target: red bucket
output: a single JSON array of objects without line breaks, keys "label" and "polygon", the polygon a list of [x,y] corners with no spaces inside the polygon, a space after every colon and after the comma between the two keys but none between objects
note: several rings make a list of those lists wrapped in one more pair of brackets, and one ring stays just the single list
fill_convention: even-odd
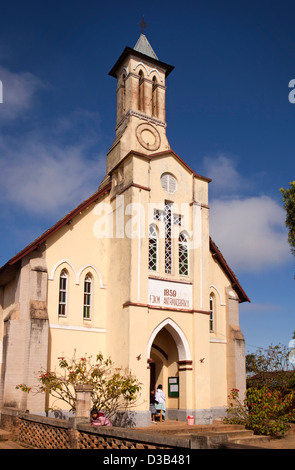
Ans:
[{"label": "red bucket", "polygon": [[187,419],[187,424],[190,425],[194,425],[194,417],[192,416],[188,416]]}]

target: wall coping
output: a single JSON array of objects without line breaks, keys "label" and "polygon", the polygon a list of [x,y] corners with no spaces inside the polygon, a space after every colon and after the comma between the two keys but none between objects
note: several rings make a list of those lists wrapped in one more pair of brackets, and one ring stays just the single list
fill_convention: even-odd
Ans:
[{"label": "wall coping", "polygon": [[143,443],[159,446],[175,448],[190,448],[190,440],[172,437],[165,435],[157,435],[142,431],[138,428],[108,427],[104,426],[100,427],[90,425],[87,418],[77,418],[61,419],[31,414],[23,410],[8,408],[2,408],[0,411],[2,416],[8,415],[16,417],[21,420],[40,424],[45,426],[49,426],[61,428],[69,430],[74,429],[79,432],[97,435],[112,437],[120,439],[124,439],[132,442]]},{"label": "wall coping", "polygon": [[95,427],[88,424],[78,424],[76,430],[93,434],[106,435],[111,437],[115,437],[138,442],[143,442],[153,444],[157,444],[162,446],[171,447],[189,448],[189,439],[182,439],[171,437],[167,435],[162,436],[157,434],[153,434],[141,431],[140,432],[140,428],[135,428],[129,429],[118,427]]}]

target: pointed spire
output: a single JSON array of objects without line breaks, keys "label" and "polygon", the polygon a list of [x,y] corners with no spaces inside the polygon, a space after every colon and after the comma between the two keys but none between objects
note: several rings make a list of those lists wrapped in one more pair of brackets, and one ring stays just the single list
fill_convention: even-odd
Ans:
[{"label": "pointed spire", "polygon": [[134,45],[134,50],[148,56],[158,60],[158,58],[151,46],[145,35],[142,32],[141,34],[135,46]]}]

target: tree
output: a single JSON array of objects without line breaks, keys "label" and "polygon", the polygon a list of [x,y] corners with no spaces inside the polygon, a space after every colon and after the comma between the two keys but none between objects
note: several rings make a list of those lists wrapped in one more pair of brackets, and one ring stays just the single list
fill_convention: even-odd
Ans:
[{"label": "tree", "polygon": [[283,345],[279,344],[275,346],[271,345],[266,349],[262,348],[258,348],[256,352],[246,355],[246,368],[247,372],[252,372],[256,373],[267,372],[282,371],[295,368],[289,361],[289,351],[287,347]]},{"label": "tree", "polygon": [[255,353],[248,354],[246,357],[246,370],[248,374],[246,396],[242,402],[239,398],[239,390],[233,389],[229,397],[229,407],[227,410],[227,417],[225,420],[227,423],[242,424],[247,428],[253,430],[255,434],[263,434],[275,437],[283,435],[289,428],[289,423],[295,421],[295,378],[294,365],[290,358],[290,349],[282,345],[271,346],[266,349],[259,348]]},{"label": "tree", "polygon": [[274,346],[270,345],[267,349],[259,349],[255,352],[246,356],[246,370],[249,374],[247,381],[247,386],[249,387],[253,386],[258,387],[266,386],[272,388],[278,388],[285,390],[289,388],[293,388],[293,386],[290,387],[290,380],[294,381],[295,374],[294,371],[294,365],[293,361],[290,361],[290,355],[291,351],[286,346],[278,344]]},{"label": "tree", "polygon": [[291,248],[291,252],[295,257],[295,181],[289,183],[289,188],[285,189],[280,187],[280,191],[283,197],[283,201],[286,212],[286,218],[285,223],[289,230],[288,233],[288,241]]},{"label": "tree", "polygon": [[[67,404],[71,411],[75,411],[76,403],[75,386],[82,384],[90,385],[93,387],[92,396],[92,402],[94,407],[103,411],[106,415],[110,417],[115,414],[118,410],[127,409],[134,405],[138,398],[141,387],[136,377],[129,371],[116,367],[110,358],[104,359],[102,354],[98,354],[94,362],[91,355],[76,359],[75,356],[71,359],[63,357],[58,357],[60,372],[52,372],[40,371],[38,378],[38,385],[34,387],[30,387],[24,384],[17,385],[16,388],[28,393],[47,393],[57,400],[61,400]],[[53,405],[50,409],[54,409]]]}]

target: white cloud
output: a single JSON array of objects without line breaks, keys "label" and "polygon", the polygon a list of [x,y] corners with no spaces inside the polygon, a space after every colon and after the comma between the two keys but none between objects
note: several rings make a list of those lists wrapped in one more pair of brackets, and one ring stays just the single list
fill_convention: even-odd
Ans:
[{"label": "white cloud", "polygon": [[290,258],[290,252],[287,241],[287,234],[285,226],[285,214],[283,209],[274,200],[267,196],[228,200],[213,200],[210,204],[210,232],[213,239],[219,247],[230,265],[238,268],[239,272],[265,269],[271,266],[277,266],[285,262]]},{"label": "white cloud", "polygon": [[204,169],[203,173],[212,179],[212,182],[210,187],[214,192],[214,193],[218,192],[220,194],[231,194],[236,192],[240,192],[248,188],[250,183],[247,179],[242,177],[239,173],[236,167],[237,163],[233,159],[222,153],[212,157],[206,156],[203,160],[203,165]]},{"label": "white cloud", "polygon": [[210,186],[210,195],[221,197],[229,197],[235,195],[240,195],[244,193],[255,192],[258,187],[262,185],[265,178],[265,172],[260,172],[253,174],[250,178],[243,175],[238,171],[238,164],[239,158],[235,156],[230,156],[225,153],[220,153],[216,155],[204,157],[203,164],[202,173],[212,179]]},{"label": "white cloud", "polygon": [[283,208],[271,197],[264,195],[257,195],[258,187],[261,192],[263,174],[256,173],[250,176],[242,176],[237,167],[238,158],[220,152],[218,155],[204,158],[203,165],[205,172],[212,180],[209,188],[212,199],[210,197],[210,235],[221,250],[231,267],[239,272],[244,271],[257,271],[281,265],[290,259],[290,252],[287,240],[287,231],[285,225],[285,213]]},{"label": "white cloud", "polygon": [[81,202],[96,190],[101,179],[105,172],[105,158],[98,155],[93,156],[99,142],[98,129],[100,118],[99,114],[79,109],[66,116],[59,116],[52,120],[47,119],[46,128],[41,128],[36,117],[30,113],[30,132],[17,134],[13,124],[28,116],[28,111],[34,110],[36,94],[39,89],[45,88],[45,84],[37,77],[30,73],[14,73],[0,66],[0,79],[3,85],[3,101],[0,105],[0,124],[14,122],[10,128],[11,134],[2,132],[0,136],[0,171],[1,203],[22,209],[36,215],[59,214],[64,210],[71,209]]},{"label": "white cloud", "polygon": [[0,122],[10,121],[24,114],[27,110],[31,108],[36,92],[46,85],[38,78],[32,74],[27,72],[17,73],[12,72],[0,66],[0,78],[3,88],[3,102],[0,106]]},{"label": "white cloud", "polygon": [[105,171],[105,159],[98,156],[94,159],[87,158],[87,145],[83,143],[73,145],[61,146],[53,143],[49,144],[38,141],[29,141],[11,149],[7,143],[0,145],[0,153],[6,157],[0,160],[0,172],[1,202],[8,202],[34,214],[53,214],[69,207],[73,209],[74,205],[79,203],[97,189],[99,182]]}]

